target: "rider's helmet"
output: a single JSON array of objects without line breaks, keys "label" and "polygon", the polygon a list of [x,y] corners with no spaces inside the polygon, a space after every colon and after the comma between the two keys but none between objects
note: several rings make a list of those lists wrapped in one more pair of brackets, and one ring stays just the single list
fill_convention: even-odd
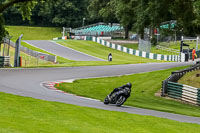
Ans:
[{"label": "rider's helmet", "polygon": [[129,81],[127,84],[127,85],[131,90],[132,85]]}]

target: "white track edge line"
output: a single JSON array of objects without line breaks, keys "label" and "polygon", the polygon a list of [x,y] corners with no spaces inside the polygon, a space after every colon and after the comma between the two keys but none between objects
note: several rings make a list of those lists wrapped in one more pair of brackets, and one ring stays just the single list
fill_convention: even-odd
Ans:
[{"label": "white track edge line", "polygon": [[77,50],[75,50],[66,46],[64,46],[54,41],[49,41],[52,42],[58,45],[69,49],[82,54],[89,56],[94,58],[99,59],[103,61],[108,61],[103,59],[102,59],[98,57],[97,57],[84,53]]}]

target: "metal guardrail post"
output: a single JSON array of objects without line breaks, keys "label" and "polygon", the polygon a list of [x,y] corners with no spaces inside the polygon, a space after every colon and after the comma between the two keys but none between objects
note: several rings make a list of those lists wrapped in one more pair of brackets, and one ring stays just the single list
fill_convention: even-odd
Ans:
[{"label": "metal guardrail post", "polygon": [[168,80],[163,80],[162,83],[162,91],[161,96],[165,96],[165,95],[167,91],[167,86]]},{"label": "metal guardrail post", "polygon": [[23,34],[21,34],[16,42],[15,53],[14,67],[19,67],[20,66],[19,62],[20,63],[19,59],[20,55],[21,39],[23,36]]}]

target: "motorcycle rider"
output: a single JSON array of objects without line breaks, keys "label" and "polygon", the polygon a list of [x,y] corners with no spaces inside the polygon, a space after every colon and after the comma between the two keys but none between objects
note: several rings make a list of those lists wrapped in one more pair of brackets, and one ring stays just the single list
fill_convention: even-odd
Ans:
[{"label": "motorcycle rider", "polygon": [[[127,98],[130,96],[132,84],[130,82],[128,83],[127,84],[120,87],[114,89],[110,94],[109,96],[108,94],[108,98],[110,101],[113,97],[117,98],[117,96],[121,95],[119,94],[124,94],[126,97]],[[112,94],[114,93],[117,92],[114,96]]]}]

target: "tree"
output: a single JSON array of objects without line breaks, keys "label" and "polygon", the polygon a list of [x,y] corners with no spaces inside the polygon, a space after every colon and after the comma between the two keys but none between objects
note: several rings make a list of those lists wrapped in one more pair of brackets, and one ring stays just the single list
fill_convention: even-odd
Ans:
[{"label": "tree", "polygon": [[137,0],[112,0],[114,1],[113,3],[115,6],[115,11],[117,18],[122,26],[124,27],[125,33],[125,39],[128,39],[129,35],[129,31],[131,30],[133,25],[136,21],[136,18],[135,9],[137,5]]},{"label": "tree", "polygon": [[[26,4],[22,6],[21,4],[22,8],[20,9],[26,9],[24,7],[31,3],[31,6],[33,4],[35,0],[1,0],[0,3],[1,3],[0,6],[0,13],[1,13],[7,9],[8,8],[16,4],[24,2]],[[31,7],[26,7],[29,8]]]},{"label": "tree", "polygon": [[[86,22],[89,22],[87,21],[88,15],[87,8],[89,0],[55,0],[48,0],[48,2],[39,2],[38,0],[38,3],[32,11],[31,20],[32,21],[22,21],[20,14],[18,10],[15,9],[17,8],[16,6],[11,8],[6,12],[5,11],[3,15],[5,16],[6,22],[8,24],[20,25],[25,25],[44,26],[60,26],[73,27],[77,27],[82,26],[83,18],[86,18]],[[14,22],[12,21],[12,17],[14,17],[16,21]]]},{"label": "tree", "polygon": [[4,21],[2,14],[5,10],[12,6],[17,5],[19,6],[19,10],[21,13],[23,17],[23,19],[30,19],[31,11],[33,9],[37,2],[37,0],[1,0],[0,3],[0,31],[1,29],[0,36],[0,40],[2,40],[2,39],[6,34],[8,32],[6,32],[4,24],[5,24]]},{"label": "tree", "polygon": [[195,14],[195,20],[194,18],[193,23],[197,25],[199,28],[200,24],[200,0],[196,0],[193,4],[194,9],[193,10],[194,16]]},{"label": "tree", "polygon": [[195,35],[200,33],[198,26],[198,23],[194,23],[195,19],[196,21],[197,19],[196,17],[199,15],[195,16],[195,13],[199,12],[198,11],[194,9],[198,9],[198,5],[199,5],[197,0],[185,0],[183,1],[179,0],[175,0],[177,1],[173,1],[173,5],[174,5],[172,9],[172,11],[174,18],[176,18],[178,25],[181,28],[179,29],[183,29],[183,33],[186,35],[191,36],[195,36]]},{"label": "tree", "polygon": [[137,15],[137,20],[135,24],[136,25],[134,25],[142,39],[144,36],[144,28],[148,28],[152,29],[156,27],[159,28],[162,23],[163,22],[172,20],[176,20],[176,29],[179,30],[183,29],[182,32],[186,35],[193,36],[200,33],[199,25],[200,15],[200,0],[153,0],[155,1],[149,0],[139,0],[136,13]]},{"label": "tree", "polygon": [[102,21],[106,22],[108,18],[109,20],[110,21],[109,17],[113,18],[114,17],[116,16],[112,14],[113,13],[109,11],[112,11],[108,8],[110,8],[110,3],[109,5],[110,0],[91,0],[89,5],[87,9],[88,9],[89,15],[90,17],[88,18],[92,21],[94,21],[98,22]]},{"label": "tree", "polygon": [[171,20],[173,19],[171,14],[170,12],[171,0],[161,0],[163,1],[157,0],[152,1],[150,0],[139,0],[138,3],[136,11],[137,16],[137,20],[135,24],[134,25],[135,28],[142,39],[144,38],[144,29],[147,28],[151,29],[151,31],[155,28],[159,28],[161,23],[167,21]]},{"label": "tree", "polygon": [[91,18],[98,20],[103,20],[103,21],[108,23],[108,22],[112,23],[113,22],[120,22],[120,24],[124,27],[125,31],[125,37],[127,40],[129,32],[129,31],[132,27],[133,24],[135,20],[135,11],[134,11],[136,4],[137,0],[96,0],[92,1],[88,8]]}]

